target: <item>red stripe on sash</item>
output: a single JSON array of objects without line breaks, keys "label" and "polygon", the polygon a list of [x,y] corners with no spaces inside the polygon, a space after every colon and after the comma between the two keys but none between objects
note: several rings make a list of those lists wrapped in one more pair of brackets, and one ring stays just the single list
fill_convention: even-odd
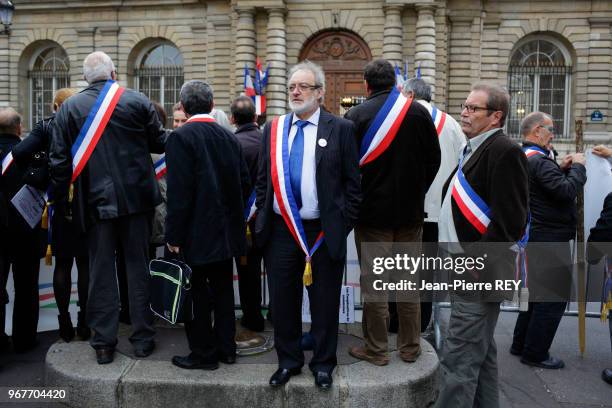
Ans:
[{"label": "red stripe on sash", "polygon": [[398,116],[389,130],[388,134],[390,134],[390,136],[383,139],[379,145],[375,148],[368,157],[361,165],[362,167],[372,161],[379,157],[383,153],[384,153],[389,146],[395,138],[407,112],[411,105],[413,98],[409,98],[402,108]]},{"label": "red stripe on sash", "polygon": [[118,102],[125,89],[124,87],[119,87],[109,104],[108,108],[104,114],[96,131],[91,141],[83,155],[78,165],[73,172],[71,182],[73,183],[80,174],[87,163],[107,125]]},{"label": "red stripe on sash", "polygon": [[441,133],[445,122],[446,117],[446,113],[441,111],[441,118],[436,130],[438,135],[439,137]]},{"label": "red stripe on sash", "polygon": [[275,117],[272,122],[271,126],[270,149],[271,171],[271,178],[272,180],[274,193],[282,216],[286,224],[288,229],[294,238],[296,242],[300,242],[292,223],[287,213],[282,196],[280,188],[276,157],[277,151],[277,134],[279,117]]}]

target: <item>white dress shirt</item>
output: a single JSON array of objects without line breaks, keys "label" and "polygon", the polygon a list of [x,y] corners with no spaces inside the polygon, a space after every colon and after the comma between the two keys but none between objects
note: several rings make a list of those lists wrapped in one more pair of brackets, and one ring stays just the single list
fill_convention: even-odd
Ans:
[{"label": "white dress shirt", "polygon": [[[455,174],[450,182],[443,201],[439,216],[438,225],[438,239],[440,243],[458,243],[459,241],[453,219],[451,199],[452,195],[452,189],[457,176],[456,172]],[[469,145],[468,151],[463,159],[462,169],[477,149],[481,146],[483,142],[496,132],[500,130],[500,128],[495,128],[468,140],[467,144]],[[455,253],[462,253],[463,249],[459,245],[453,246],[449,245],[448,252]]]},{"label": "white dress shirt", "polygon": [[[316,165],[315,154],[317,139],[317,133],[320,114],[320,107],[310,117],[305,120],[310,123],[303,128],[304,136],[304,152],[302,164],[301,187],[302,206],[299,212],[302,219],[307,220],[319,219],[318,197],[316,183]],[[290,152],[297,130],[296,122],[300,119],[294,114],[292,120],[292,125],[288,136],[289,152]],[[274,195],[273,209],[275,213],[280,215],[280,210],[275,196]]]}]

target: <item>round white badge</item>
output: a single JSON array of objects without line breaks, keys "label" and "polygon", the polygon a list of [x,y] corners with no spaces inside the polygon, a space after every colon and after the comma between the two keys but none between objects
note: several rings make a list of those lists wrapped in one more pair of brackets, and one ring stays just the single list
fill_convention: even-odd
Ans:
[{"label": "round white badge", "polygon": [[320,139],[319,138],[318,143],[320,147],[325,147],[327,146],[327,142],[326,139]]}]

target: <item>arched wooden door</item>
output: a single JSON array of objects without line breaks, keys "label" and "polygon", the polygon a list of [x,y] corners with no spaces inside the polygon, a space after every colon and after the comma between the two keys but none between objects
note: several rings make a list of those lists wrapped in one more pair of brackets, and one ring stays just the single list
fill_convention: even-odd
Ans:
[{"label": "arched wooden door", "polygon": [[318,33],[306,42],[299,56],[300,61],[307,59],[321,65],[325,72],[326,80],[326,93],[324,103],[326,108],[334,114],[343,114],[343,108],[339,105],[342,97],[364,97],[366,92],[363,80],[363,70],[366,64],[372,59],[370,50],[366,43],[357,35],[348,31],[333,30]]}]

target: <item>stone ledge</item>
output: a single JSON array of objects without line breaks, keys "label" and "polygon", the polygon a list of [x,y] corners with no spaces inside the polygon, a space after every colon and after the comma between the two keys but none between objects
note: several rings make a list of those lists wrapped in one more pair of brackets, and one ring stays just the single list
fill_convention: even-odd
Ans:
[{"label": "stone ledge", "polygon": [[[287,385],[278,389],[271,388],[268,384],[269,377],[276,369],[276,363],[248,363],[248,357],[239,358],[240,364],[230,366],[221,364],[219,370],[211,371],[178,369],[167,360],[155,359],[157,351],[148,359],[137,359],[117,351],[114,363],[107,365],[97,365],[92,348],[86,342],[56,343],[47,352],[45,372],[45,385],[51,387],[62,387],[68,390],[68,406],[74,407],[105,408],[124,407],[143,408],[171,407],[176,408],[193,406],[230,408],[235,407],[334,407],[361,406],[390,408],[397,407],[426,407],[431,405],[437,396],[438,367],[439,363],[436,353],[430,344],[422,340],[422,354],[414,364],[408,364],[401,361],[396,352],[391,353],[391,363],[386,367],[377,367],[365,362],[359,362],[340,365],[334,372],[334,385],[330,391],[321,391],[315,387],[313,378],[306,365],[300,375],[293,377]],[[164,339],[158,337],[158,346],[163,349]],[[339,347],[338,354],[347,352]]]}]

